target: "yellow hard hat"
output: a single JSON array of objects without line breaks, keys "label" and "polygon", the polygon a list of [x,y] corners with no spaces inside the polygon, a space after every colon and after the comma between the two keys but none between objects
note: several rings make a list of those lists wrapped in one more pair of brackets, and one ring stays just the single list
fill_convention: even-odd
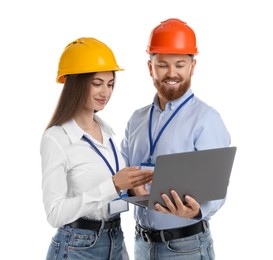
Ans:
[{"label": "yellow hard hat", "polygon": [[62,54],[60,58],[59,63],[56,81],[59,83],[65,83],[65,75],[74,74],[78,74],[95,72],[110,71],[118,71],[123,70],[118,66],[114,55],[111,49],[107,45],[100,41],[94,38],[84,38],[84,37],[76,40],[67,45]]}]

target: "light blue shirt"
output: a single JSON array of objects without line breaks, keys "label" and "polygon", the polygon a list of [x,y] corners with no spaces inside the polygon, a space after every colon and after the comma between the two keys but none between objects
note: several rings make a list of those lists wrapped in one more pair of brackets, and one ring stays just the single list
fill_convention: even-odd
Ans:
[{"label": "light blue shirt", "polygon": [[[171,121],[162,134],[155,148],[154,153],[151,158],[153,164],[158,155],[216,148],[225,147],[230,145],[230,136],[221,117],[217,111],[199,99],[194,95],[178,112]],[[121,152],[126,162],[127,166],[134,166],[146,163],[150,155],[149,130],[149,121],[152,104],[135,111],[128,122],[125,133],[125,136],[121,144]],[[168,214],[159,213],[153,210],[148,210],[135,206],[134,216],[136,220],[141,226],[153,229],[166,229],[180,227],[190,225],[200,221],[200,219],[187,219]],[[157,94],[154,99],[154,109],[152,117],[152,138],[154,142],[159,132],[175,110],[181,104],[193,93],[190,88],[182,97],[174,101],[167,103],[164,112],[160,109]],[[212,215],[224,204],[225,199],[206,202],[201,205],[202,219],[209,220]]]}]

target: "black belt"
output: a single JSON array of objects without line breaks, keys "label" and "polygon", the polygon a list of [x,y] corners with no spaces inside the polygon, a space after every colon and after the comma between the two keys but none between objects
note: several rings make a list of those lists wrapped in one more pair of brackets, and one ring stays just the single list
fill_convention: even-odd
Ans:
[{"label": "black belt", "polygon": [[90,220],[81,218],[67,225],[72,228],[86,229],[93,230],[98,232],[102,229],[107,230],[115,229],[120,227],[120,218],[116,218],[112,220],[106,221],[103,222],[103,221]]},{"label": "black belt", "polygon": [[136,224],[136,231],[144,240],[144,241],[152,243],[155,242],[164,242],[176,239],[188,237],[197,234],[201,232],[204,232],[204,224],[206,224],[206,221],[201,221],[197,223],[192,225],[181,228],[170,229],[160,230],[155,230],[147,229],[142,227],[138,224]]}]

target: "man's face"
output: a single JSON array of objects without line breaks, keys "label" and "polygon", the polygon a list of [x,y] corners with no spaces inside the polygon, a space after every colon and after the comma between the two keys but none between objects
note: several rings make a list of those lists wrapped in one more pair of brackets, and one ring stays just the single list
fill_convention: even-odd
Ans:
[{"label": "man's face", "polygon": [[153,78],[154,84],[157,89],[160,101],[166,104],[167,102],[175,100],[183,96],[190,86],[191,82],[191,77],[193,73],[196,62],[196,60],[192,59],[189,55],[179,54],[157,54],[152,56],[150,61],[148,61],[148,65],[151,77]]}]

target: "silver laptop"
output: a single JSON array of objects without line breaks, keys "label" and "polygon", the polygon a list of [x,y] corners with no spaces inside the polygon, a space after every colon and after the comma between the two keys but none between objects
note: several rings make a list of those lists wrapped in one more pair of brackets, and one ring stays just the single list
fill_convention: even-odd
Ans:
[{"label": "silver laptop", "polygon": [[158,156],[156,160],[153,179],[150,194],[148,195],[140,196],[124,197],[123,199],[138,206],[139,206],[149,209],[154,209],[154,204],[159,203],[164,206],[166,206],[161,196],[162,193],[167,194],[171,199],[170,190],[175,190],[184,202],[184,195],[189,195],[191,196],[200,203],[207,201],[222,199],[226,196],[228,185],[237,148],[235,147],[223,147],[225,148],[220,148],[172,154]]}]

